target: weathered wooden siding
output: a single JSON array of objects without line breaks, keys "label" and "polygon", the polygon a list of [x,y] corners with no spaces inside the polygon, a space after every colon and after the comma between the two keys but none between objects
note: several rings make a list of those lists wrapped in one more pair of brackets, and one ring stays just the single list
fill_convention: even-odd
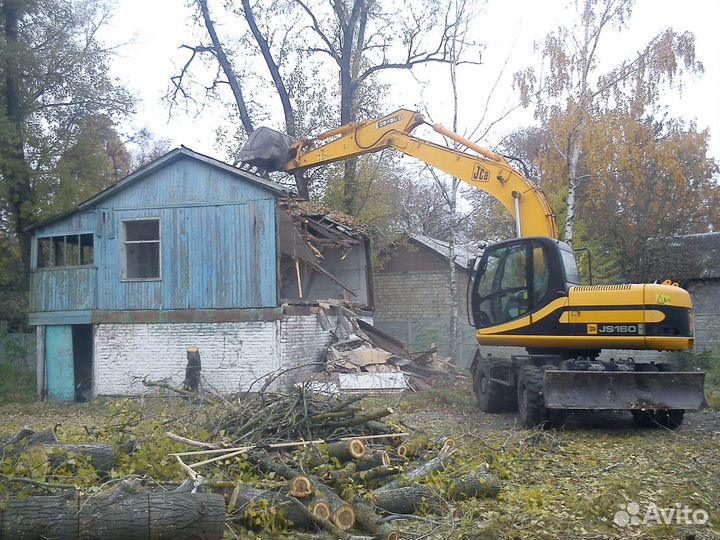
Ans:
[{"label": "weathered wooden siding", "polygon": [[[149,208],[113,212],[116,238],[104,240],[96,251],[98,267],[98,310],[177,309],[202,309],[272,307],[276,305],[274,198],[235,204],[173,208]],[[124,219],[160,218],[161,236],[161,279],[150,281],[121,281],[121,224]]]},{"label": "weathered wooden siding", "polygon": [[243,181],[233,174],[188,157],[184,157],[155,171],[124,189],[113,194],[111,198],[100,202],[98,206],[119,209],[129,209],[149,207],[186,206],[211,203],[234,203],[267,198],[270,194],[268,190],[250,181]]},{"label": "weathered wooden siding", "polygon": [[[100,201],[94,209],[76,212],[35,230],[35,237],[94,232],[94,267],[35,270],[32,275],[31,302],[32,320],[36,324],[58,324],[54,314],[92,310],[114,311],[138,310],[204,309],[271,307],[277,306],[276,261],[276,198],[272,191],[234,174],[188,157],[183,157],[151,172],[145,177]],[[121,277],[122,220],[159,217],[161,225],[161,280],[123,281]]]},{"label": "weathered wooden siding", "polygon": [[96,274],[96,267],[78,267],[76,268],[42,269],[34,271],[31,275],[31,303],[30,312],[49,311],[89,310],[95,308]]}]

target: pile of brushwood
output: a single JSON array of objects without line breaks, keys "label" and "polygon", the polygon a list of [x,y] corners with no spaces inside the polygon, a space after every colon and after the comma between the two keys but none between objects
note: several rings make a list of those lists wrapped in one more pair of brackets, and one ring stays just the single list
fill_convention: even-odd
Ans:
[{"label": "pile of brushwood", "polygon": [[166,387],[177,397],[169,398],[165,390],[139,400],[127,400],[104,426],[85,426],[85,436],[94,440],[65,449],[46,433],[37,442],[29,429],[1,442],[0,517],[2,538],[130,537],[219,539],[225,537],[316,537],[397,539],[403,537],[401,523],[420,514],[447,513],[452,501],[498,495],[501,481],[484,467],[471,470],[454,462],[455,442],[451,437],[433,440],[423,432],[393,421],[393,409],[383,407],[362,408],[363,396],[342,397],[312,394],[307,388],[297,387],[282,393],[260,392],[230,399],[217,395],[204,395],[201,403],[181,389]]}]

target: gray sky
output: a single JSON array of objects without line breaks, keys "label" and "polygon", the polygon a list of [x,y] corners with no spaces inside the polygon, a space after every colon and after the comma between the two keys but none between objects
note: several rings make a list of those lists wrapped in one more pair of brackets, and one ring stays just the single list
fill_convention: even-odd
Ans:
[{"label": "gray sky", "polygon": [[[189,11],[183,0],[119,0],[112,26],[106,33],[106,39],[115,43],[128,43],[119,49],[112,71],[141,99],[133,128],[146,127],[158,135],[205,153],[224,158],[215,145],[215,129],[225,121],[222,109],[209,107],[199,118],[178,109],[169,121],[167,106],[161,99],[167,90],[170,77],[176,73],[186,58],[186,53],[177,48],[182,42],[195,43],[188,31]],[[478,123],[487,102],[489,106],[485,124],[499,117],[501,112],[517,103],[517,94],[512,88],[512,74],[522,67],[539,64],[539,55],[533,51],[533,43],[562,23],[574,19],[564,0],[488,0],[473,27],[479,40],[486,43],[482,66],[469,67],[461,73],[461,132],[468,132]],[[711,155],[720,159],[720,34],[717,27],[720,16],[720,0],[637,0],[627,31],[608,33],[601,42],[600,60],[608,66],[639,51],[654,35],[669,27],[679,31],[692,31],[696,37],[697,55],[706,68],[703,76],[686,78],[682,94],[668,92],[665,99],[670,115],[696,121],[700,128],[709,128]],[[416,70],[413,77],[400,71],[386,78],[391,85],[388,112],[397,107],[416,108],[427,111],[435,122],[451,125],[450,83],[446,68],[436,67]],[[519,109],[497,124],[481,142],[491,148],[508,132],[533,122],[530,111]],[[488,96],[505,63],[504,72],[488,102]],[[233,29],[218,25],[221,35],[231,34]]]}]

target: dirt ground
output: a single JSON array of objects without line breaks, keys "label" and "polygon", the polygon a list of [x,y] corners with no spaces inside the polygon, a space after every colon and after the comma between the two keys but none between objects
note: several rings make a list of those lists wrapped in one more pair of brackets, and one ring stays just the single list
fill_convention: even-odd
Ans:
[{"label": "dirt ground", "polygon": [[[452,459],[456,470],[470,470],[485,465],[503,480],[499,497],[451,503],[447,515],[423,515],[400,522],[404,539],[478,538],[662,538],[703,539],[720,538],[720,413],[708,411],[687,414],[685,424],[676,430],[636,429],[629,414],[574,414],[561,429],[546,431],[520,429],[513,414],[496,415],[479,413],[469,388],[463,387],[368,398],[363,403],[368,409],[381,404],[395,408],[395,420],[402,426],[422,429],[433,438],[455,436],[459,449]],[[38,403],[0,406],[0,435],[10,435],[26,424],[36,429],[57,427],[60,438],[81,439],[118,413],[113,401],[99,401],[87,404]],[[633,522],[623,526],[624,515]]]}]

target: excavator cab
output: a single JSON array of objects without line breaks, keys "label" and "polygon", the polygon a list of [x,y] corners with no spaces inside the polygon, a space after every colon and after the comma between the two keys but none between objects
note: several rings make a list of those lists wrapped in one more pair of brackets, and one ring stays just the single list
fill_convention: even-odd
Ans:
[{"label": "excavator cab", "polygon": [[471,283],[470,306],[468,313],[472,314],[473,324],[477,329],[500,325],[520,318],[534,312],[560,297],[567,296],[569,286],[579,284],[580,279],[577,265],[573,251],[567,244],[545,237],[524,237],[496,244],[486,248],[481,258],[475,262]]}]

